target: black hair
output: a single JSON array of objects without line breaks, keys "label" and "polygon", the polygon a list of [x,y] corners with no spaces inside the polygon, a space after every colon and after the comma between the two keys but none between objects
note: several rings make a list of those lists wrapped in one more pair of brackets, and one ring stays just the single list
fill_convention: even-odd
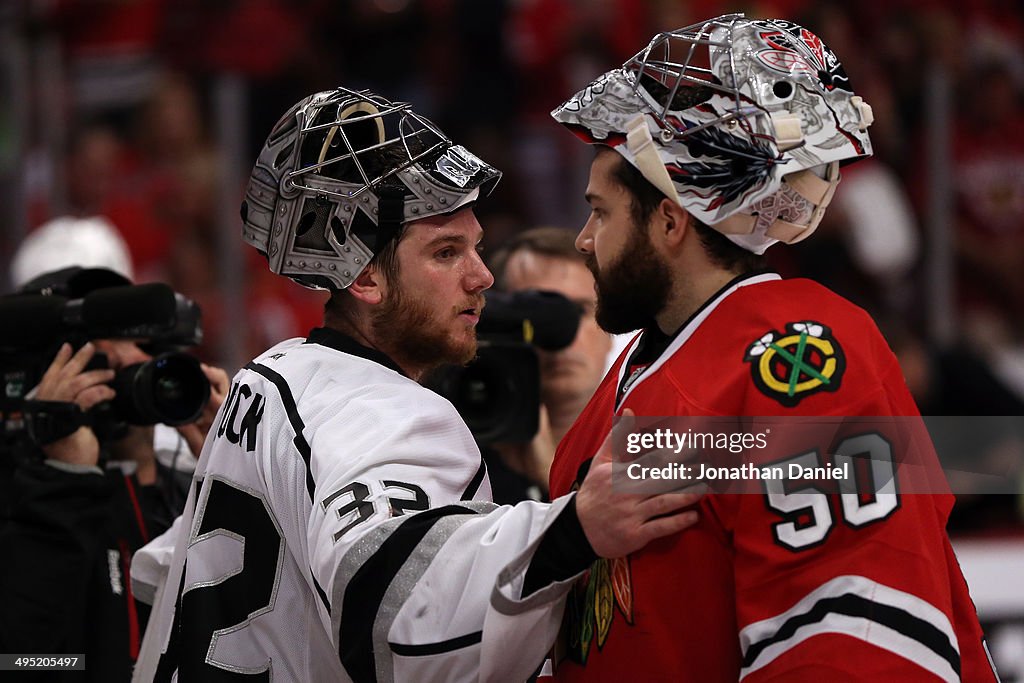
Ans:
[{"label": "black hair", "polygon": [[[721,233],[708,226],[690,213],[690,220],[710,260],[716,265],[737,274],[766,268],[766,257],[749,251],[734,243]],[[643,229],[661,202],[668,198],[641,174],[638,169],[619,156],[617,164],[611,174],[631,195],[631,218],[638,229]]]}]

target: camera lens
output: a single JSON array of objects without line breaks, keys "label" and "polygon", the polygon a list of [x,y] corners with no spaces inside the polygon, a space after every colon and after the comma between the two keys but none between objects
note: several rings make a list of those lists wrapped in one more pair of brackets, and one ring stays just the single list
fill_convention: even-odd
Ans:
[{"label": "camera lens", "polygon": [[161,423],[173,426],[192,422],[200,415],[209,398],[210,385],[196,358],[180,353],[167,353],[147,362],[126,367],[118,372],[112,385],[117,393],[114,405],[121,418],[130,423],[142,425]]},{"label": "camera lens", "polygon": [[180,378],[174,377],[161,377],[156,380],[157,394],[163,402],[172,402],[180,400],[185,393],[185,389]]},{"label": "camera lens", "polygon": [[449,368],[429,380],[427,385],[449,399],[460,414],[479,443],[510,442],[528,441],[537,432],[539,405],[539,369],[536,351],[527,344],[516,342],[495,342],[487,340],[481,342],[476,359],[466,367]]},{"label": "camera lens", "polygon": [[195,359],[183,354],[166,354],[151,361],[152,369],[151,377],[146,377],[144,373],[140,373],[139,395],[146,398],[152,397],[151,402],[154,409],[153,416],[159,422],[171,425],[188,423],[199,416],[209,397],[209,383]]}]

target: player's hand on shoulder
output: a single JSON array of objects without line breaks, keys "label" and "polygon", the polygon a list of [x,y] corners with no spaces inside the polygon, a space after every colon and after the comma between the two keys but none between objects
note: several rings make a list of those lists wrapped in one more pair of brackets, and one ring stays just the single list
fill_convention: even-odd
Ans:
[{"label": "player's hand on shoulder", "polygon": [[[576,511],[585,534],[596,554],[608,558],[621,557],[640,549],[655,539],[682,531],[696,523],[698,516],[695,510],[688,509],[699,501],[706,491],[705,487],[692,487],[684,491],[633,493],[612,489],[612,472],[613,468],[612,437],[610,432],[595,457],[577,495]],[[633,416],[632,411],[626,409],[623,416]]]}]

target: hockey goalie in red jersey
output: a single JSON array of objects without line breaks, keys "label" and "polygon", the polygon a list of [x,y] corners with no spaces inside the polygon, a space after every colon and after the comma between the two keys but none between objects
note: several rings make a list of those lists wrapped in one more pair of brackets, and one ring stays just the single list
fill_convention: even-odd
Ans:
[{"label": "hockey goalie in red jersey", "polygon": [[[563,495],[577,485],[614,421],[626,411],[640,416],[918,416],[899,364],[867,313],[812,281],[783,279],[764,269],[763,253],[772,243],[804,240],[816,228],[839,180],[839,164],[870,155],[871,108],[855,94],[838,59],[814,34],[790,22],[729,15],[658,36],[624,66],[602,75],[554,111],[552,116],[596,149],[586,194],[592,213],[576,240],[596,278],[598,322],[610,333],[640,329],[558,448],[551,472],[551,494]],[[553,659],[553,676],[558,681],[996,681],[968,590],[944,529],[953,498],[939,486],[926,493],[908,487],[896,476],[866,497],[810,485],[758,483],[753,494],[710,494],[699,503],[700,520],[694,528],[621,558],[599,561],[576,583]],[[900,461],[899,446],[867,431],[791,454],[791,463],[816,467],[827,453],[866,452],[874,463]]]}]

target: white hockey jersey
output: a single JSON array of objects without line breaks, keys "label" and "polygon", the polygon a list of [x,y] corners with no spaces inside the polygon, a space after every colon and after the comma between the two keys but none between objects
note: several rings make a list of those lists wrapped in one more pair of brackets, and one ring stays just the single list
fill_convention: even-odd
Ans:
[{"label": "white hockey jersey", "polygon": [[523,599],[522,584],[537,542],[571,499],[498,507],[490,503],[485,467],[470,433],[450,403],[401,374],[390,360],[333,331],[318,328],[307,341],[295,339],[278,344],[239,372],[206,442],[185,511],[173,528],[137,553],[131,569],[137,596],[155,595],[156,601],[135,675],[135,681],[432,681],[523,680],[537,668],[555,637],[571,578],[552,582]]}]

